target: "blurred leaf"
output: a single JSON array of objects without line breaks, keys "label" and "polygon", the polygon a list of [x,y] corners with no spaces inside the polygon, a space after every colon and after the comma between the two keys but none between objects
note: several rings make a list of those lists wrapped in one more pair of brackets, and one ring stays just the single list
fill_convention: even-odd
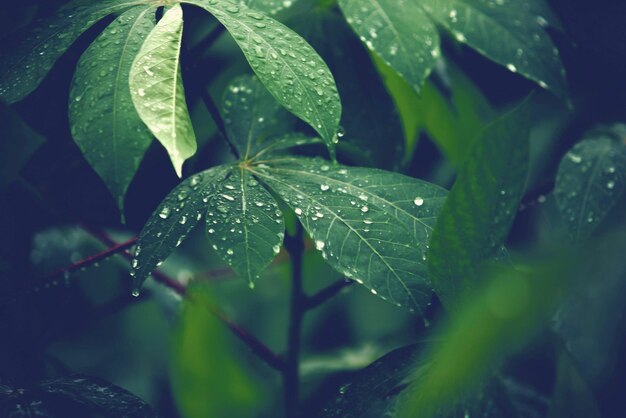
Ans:
[{"label": "blurred leaf", "polygon": [[231,340],[223,326],[206,308],[212,304],[212,299],[203,288],[196,287],[191,289],[189,297],[185,300],[177,334],[173,340],[174,347],[171,374],[173,390],[178,408],[184,418],[229,417],[249,417],[258,416],[259,405],[262,401],[262,388],[259,382],[254,382],[249,372],[242,367],[241,359],[236,358],[230,344]]},{"label": "blurred leaf", "polygon": [[398,166],[403,154],[404,146],[401,122],[393,102],[373,64],[369,55],[360,42],[341,17],[329,11],[316,14],[308,14],[299,23],[298,27],[309,33],[307,38],[328,64],[335,78],[343,104],[342,126],[345,134],[338,147],[361,165],[368,165],[382,168],[391,169]]},{"label": "blurred leaf", "polygon": [[103,180],[118,204],[119,209],[123,212],[125,194],[152,139],[152,135],[146,128],[135,109],[131,97],[128,81],[131,65],[145,38],[154,27],[155,9],[151,7],[136,7],[127,11],[110,24],[82,55],[75,73],[70,94],[69,115],[73,137],[86,159]]},{"label": "blurred leaf", "polygon": [[80,35],[98,21],[110,14],[129,8],[138,3],[128,0],[109,0],[94,2],[89,2],[78,0],[72,2],[49,18],[38,20],[32,25],[29,33],[25,38],[21,39],[18,47],[4,52],[0,56],[0,97],[10,103],[17,102],[32,92],[41,82],[59,58]]},{"label": "blurred leaf", "polygon": [[97,378],[81,375],[75,375],[42,381],[33,387],[25,388],[16,388],[9,385],[0,385],[0,415],[8,417],[43,417],[58,418],[71,416],[121,418],[157,418],[158,416],[147,403],[138,397],[119,387]]},{"label": "blurred leaf", "polygon": [[7,104],[0,100],[0,188],[4,187],[14,180],[19,174],[21,170],[38,148],[44,143],[44,139],[27,125],[22,120]]},{"label": "blurred leaf", "polygon": [[180,64],[180,51],[182,40],[183,24],[182,7],[177,3],[169,9],[148,36],[137,55],[131,67],[129,80],[132,100],[141,118],[155,136],[167,150],[177,174],[182,178],[182,168],[184,161],[196,153],[196,140],[186,103]]},{"label": "blurred leaf", "polygon": [[234,143],[242,159],[246,160],[256,153],[262,145],[275,136],[287,133],[294,124],[290,116],[269,93],[256,77],[248,76],[240,76],[231,81],[227,87],[222,106],[225,126],[230,140]]},{"label": "blurred leaf", "polygon": [[420,4],[411,0],[339,0],[339,4],[348,22],[367,47],[380,57],[419,93],[423,83],[430,73],[434,65],[436,58],[440,56],[439,41],[439,35],[435,26]]},{"label": "blurred leaf", "polygon": [[579,243],[589,237],[620,199],[626,189],[626,145],[615,139],[603,133],[597,132],[589,135],[569,151],[560,163],[555,188],[555,195],[560,212],[575,243]]},{"label": "blurred leaf", "polygon": [[134,259],[131,264],[133,269],[131,273],[134,277],[134,286],[136,290],[155,268],[170,255],[173,250],[181,244],[188,234],[196,225],[206,211],[208,201],[215,194],[223,179],[228,175],[233,167],[227,166],[219,166],[192,176],[185,180],[168,194],[148,220],[140,233]]},{"label": "blurred leaf", "polygon": [[481,265],[488,259],[495,256],[509,232],[523,194],[528,171],[530,110],[528,102],[494,122],[485,131],[473,144],[438,219],[430,245],[428,268],[433,286],[443,303],[449,307],[464,294],[477,286]]},{"label": "blurred leaf", "polygon": [[208,238],[214,249],[238,274],[246,279],[251,287],[260,274],[279,252],[284,236],[285,227],[282,214],[274,197],[244,168],[237,167],[233,169],[229,176],[216,186],[207,204],[207,224]]},{"label": "blurred leaf", "polygon": [[543,12],[549,9],[544,5],[538,6],[538,0],[491,0],[487,1],[455,0],[425,0],[420,3],[436,22],[445,28],[461,43],[465,43],[488,58],[504,66],[511,71],[518,73],[563,98],[568,94],[563,65],[557,49],[545,29],[551,15],[537,16],[535,12]]},{"label": "blurred leaf", "polygon": [[430,299],[430,287],[426,277],[425,255],[431,229],[447,192],[440,187],[402,175],[374,169],[348,167],[328,164],[325,160],[300,158],[285,158],[268,163],[269,167],[253,167],[249,169],[280,196],[294,211],[306,230],[315,242],[315,247],[336,270],[366,286],[374,294],[397,305],[421,312]]},{"label": "blurred leaf", "polygon": [[330,151],[334,150],[341,113],[341,103],[333,77],[325,63],[311,47],[297,34],[282,24],[263,14],[255,11],[242,4],[234,5],[231,1],[219,0],[186,0],[186,2],[203,8],[216,17],[233,36],[260,80],[281,105],[314,128],[324,140]]}]

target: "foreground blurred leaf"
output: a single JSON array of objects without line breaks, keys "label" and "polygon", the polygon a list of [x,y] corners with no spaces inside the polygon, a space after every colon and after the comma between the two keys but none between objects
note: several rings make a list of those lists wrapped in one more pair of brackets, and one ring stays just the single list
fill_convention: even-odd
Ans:
[{"label": "foreground blurred leaf", "polygon": [[242,159],[246,160],[256,153],[265,142],[276,136],[287,133],[294,124],[291,117],[269,93],[256,77],[246,76],[240,76],[231,81],[227,87],[222,106],[226,130],[230,140],[234,143]]},{"label": "foreground blurred leaf", "polygon": [[423,83],[430,73],[436,60],[440,55],[439,42],[439,35],[434,24],[419,3],[412,0],[339,0],[339,4],[348,22],[367,46],[371,50],[381,58],[411,85],[414,90],[420,92]]},{"label": "foreground blurred leaf", "polygon": [[341,103],[333,77],[325,63],[304,39],[287,27],[271,18],[242,4],[237,4],[224,0],[186,0],[186,2],[203,8],[213,15],[226,27],[240,47],[259,79],[281,105],[314,128],[320,135],[332,152],[336,141],[341,113]]},{"label": "foreground blurred leaf", "polygon": [[19,174],[21,170],[36,150],[44,143],[44,139],[39,135],[28,127],[22,120],[10,107],[0,100],[0,188],[4,187],[14,180]]},{"label": "foreground blurred leaf", "polygon": [[36,88],[59,58],[80,35],[98,21],[110,14],[132,7],[138,2],[129,0],[109,0],[94,2],[79,1],[72,2],[61,9],[50,18],[39,20],[35,23],[26,38],[21,40],[18,47],[0,54],[0,97],[10,103],[21,100]]},{"label": "foreground blurred leaf", "polygon": [[495,255],[506,237],[517,212],[518,206],[524,191],[529,161],[529,127],[530,107],[527,103],[496,121],[486,129],[482,136],[474,142],[439,217],[430,245],[428,266],[431,280],[438,295],[446,305],[452,304],[465,293],[475,288],[482,263]]},{"label": "foreground blurred leaf", "polygon": [[560,163],[555,188],[555,194],[560,212],[575,243],[579,243],[589,237],[620,199],[626,189],[626,144],[609,135],[599,132],[590,135],[571,149]]},{"label": "foreground blurred leaf", "polygon": [[250,417],[257,416],[262,392],[261,386],[253,381],[249,371],[243,368],[240,359],[236,358],[230,344],[231,339],[220,322],[206,308],[213,303],[205,289],[197,287],[192,289],[184,303],[177,334],[173,340],[174,347],[171,374],[173,390],[177,406],[184,418],[229,417]]},{"label": "foreground blurred leaf", "polygon": [[430,299],[430,287],[426,277],[425,256],[431,229],[447,193],[444,189],[428,183],[398,174],[368,168],[353,168],[330,164],[321,159],[286,158],[268,163],[270,167],[253,167],[249,169],[273,190],[292,208],[328,263],[342,274],[359,282],[380,297],[400,306],[421,312]]},{"label": "foreground blurred leaf", "polygon": [[178,4],[169,9],[148,36],[137,55],[130,70],[130,84],[131,96],[137,111],[144,122],[169,153],[173,165],[178,176],[182,177],[182,167],[185,160],[195,154],[197,146],[193,128],[186,103],[180,64],[180,51],[182,40],[183,24],[182,7]]},{"label": "foreground blurred leaf", "polygon": [[155,10],[151,7],[136,7],[124,13],[108,26],[81,56],[72,84],[69,106],[69,117],[74,139],[86,158],[105,183],[118,204],[119,209],[123,211],[125,194],[152,139],[152,135],[146,128],[136,111],[132,101],[128,83],[131,65],[145,38],[154,26],[154,16]]},{"label": "foreground blurred leaf", "polygon": [[98,378],[79,375],[58,378],[42,381],[36,385],[28,388],[16,388],[9,385],[0,384],[0,412],[2,416],[19,418],[24,417],[46,417],[53,418],[74,416],[113,418],[157,418],[158,416],[146,402],[125,390]]}]

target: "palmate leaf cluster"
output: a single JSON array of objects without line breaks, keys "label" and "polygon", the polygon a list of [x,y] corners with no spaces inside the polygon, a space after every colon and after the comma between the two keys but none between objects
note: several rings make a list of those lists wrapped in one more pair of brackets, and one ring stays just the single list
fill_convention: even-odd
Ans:
[{"label": "palmate leaf cluster", "polygon": [[[183,178],[183,166],[199,149],[186,95],[185,65],[189,59],[184,16],[191,6],[205,10],[231,35],[255,75],[236,76],[229,82],[219,105],[225,136],[237,158],[188,176],[163,199],[141,231],[131,264],[135,295],[148,276],[181,245],[194,228],[201,225],[213,250],[251,287],[282,249],[286,231],[286,212],[296,216],[314,248],[342,276],[363,285],[375,296],[422,315],[435,294],[449,312],[456,312],[461,301],[481,287],[486,264],[495,259],[508,259],[504,245],[525,192],[529,168],[529,133],[533,98],[487,125],[485,115],[494,116],[486,101],[468,104],[473,86],[450,64],[451,99],[442,96],[428,78],[442,61],[442,41],[447,36],[560,97],[568,96],[563,64],[547,29],[561,27],[542,0],[338,0],[336,8],[309,21],[294,20],[294,31],[275,16],[297,5],[298,1],[240,0],[110,0],[102,2],[73,2],[45,21],[39,22],[18,48],[0,59],[0,98],[10,104],[21,100],[34,91],[61,56],[87,30],[109,16],[109,22],[79,58],[71,85],[68,113],[73,139],[123,210],[124,197],[154,137],[164,147],[178,176]],[[573,241],[579,244],[590,236],[621,198],[625,189],[626,152],[616,128],[591,133],[564,156],[556,177],[555,202]],[[416,361],[424,347],[410,347],[391,354],[361,373],[364,378],[324,411],[325,416],[364,416],[358,412],[398,414],[397,398],[376,399],[380,394],[418,384],[427,365]],[[415,146],[400,139],[403,131],[411,141],[421,129],[428,132],[459,173],[451,190],[386,169],[397,168],[403,148]],[[442,416],[466,416],[469,412],[486,416],[514,416],[515,392],[503,377],[490,378],[479,396],[454,403]],[[412,119],[411,107],[422,108],[425,96],[436,110],[424,111],[423,120]],[[473,111],[456,116],[449,106],[468,106]],[[337,153],[354,157],[338,163]],[[3,121],[13,117],[3,105]],[[387,383],[372,387],[369,381]]]}]

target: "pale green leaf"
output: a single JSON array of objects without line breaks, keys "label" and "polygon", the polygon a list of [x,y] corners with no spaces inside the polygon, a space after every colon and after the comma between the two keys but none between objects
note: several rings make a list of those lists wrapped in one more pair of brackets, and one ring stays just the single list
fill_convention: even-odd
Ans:
[{"label": "pale green leaf", "polygon": [[268,140],[278,135],[285,134],[290,131],[294,124],[292,118],[274,99],[256,77],[246,76],[240,76],[235,79],[227,86],[222,106],[225,126],[229,138],[238,150],[242,159],[246,160],[254,154]]},{"label": "pale green leaf", "polygon": [[380,170],[331,165],[323,160],[302,158],[283,158],[250,169],[292,208],[326,260],[342,274],[363,284],[375,294],[398,305],[421,311],[430,298],[430,289],[426,276],[426,265],[425,258],[431,229],[447,192],[439,187],[401,175]]},{"label": "pale green leaf", "polygon": [[487,128],[481,137],[474,141],[439,217],[430,245],[428,268],[433,287],[444,303],[449,306],[469,291],[477,287],[482,264],[488,259],[496,255],[508,233],[515,216],[525,188],[529,162],[529,107],[528,103],[497,120]]},{"label": "pale green leaf", "polygon": [[415,0],[339,0],[339,4],[348,22],[366,45],[371,50],[381,58],[410,84],[416,91],[420,91],[423,83],[430,73],[436,60],[440,56],[439,35],[435,26],[430,18]]},{"label": "pale green leaf", "polygon": [[155,268],[170,255],[172,251],[182,243],[188,234],[196,225],[206,211],[208,201],[212,197],[222,181],[233,168],[229,166],[219,166],[195,175],[185,180],[168,194],[151,216],[140,233],[134,259],[131,264],[135,288],[137,289]]},{"label": "pale green leaf", "polygon": [[143,2],[127,0],[108,0],[95,2],[91,1],[74,1],[50,17],[36,22],[27,36],[21,40],[18,47],[0,54],[0,96],[5,100],[11,103],[21,100],[30,93],[38,86],[55,63],[84,31],[90,28],[93,24],[110,14],[118,12]]},{"label": "pale green leaf", "polygon": [[534,0],[423,0],[418,3],[441,25],[447,29],[460,42],[465,43],[490,59],[526,77],[562,97],[567,94],[564,69],[559,53],[545,29],[548,22],[545,17],[535,14],[539,12],[545,14],[547,7]]},{"label": "pale green leaf", "polygon": [[82,55],[72,82],[69,105],[69,116],[73,137],[86,159],[103,180],[116,200],[119,208],[123,210],[124,196],[152,139],[152,135],[146,128],[135,110],[131,97],[128,82],[131,65],[145,38],[154,26],[154,17],[155,9],[151,7],[137,7],[127,11],[110,24]]},{"label": "pale green leaf", "polygon": [[599,133],[590,136],[573,147],[566,155],[560,163],[555,188],[555,194],[560,212],[574,241],[578,243],[590,236],[623,195],[626,188],[626,145],[607,135]]},{"label": "pale green leaf", "polygon": [[257,10],[264,13],[269,15],[273,15],[290,8],[301,0],[245,0],[245,4],[252,9]]},{"label": "pale green leaf", "polygon": [[238,274],[246,279],[252,288],[261,271],[274,259],[280,250],[284,236],[285,227],[282,214],[276,201],[262,185],[244,168],[236,167],[227,178],[216,187],[207,204],[207,215],[206,219],[208,236],[213,248]]},{"label": "pale green leaf", "polygon": [[325,63],[304,39],[287,27],[259,12],[253,10],[244,5],[237,4],[224,0],[186,0],[186,2],[202,7],[217,18],[231,34],[242,50],[248,61],[260,80],[281,105],[314,128],[324,140],[331,151],[334,151],[334,143],[338,140],[337,133],[341,116],[341,103],[333,77]]},{"label": "pale green leaf", "polygon": [[182,177],[182,167],[185,160],[195,154],[197,146],[195,136],[186,103],[180,64],[180,52],[182,40],[183,24],[182,7],[178,4],[169,9],[147,37],[133,63],[130,72],[130,91],[135,107],[141,118],[155,136],[167,150],[177,174]]}]

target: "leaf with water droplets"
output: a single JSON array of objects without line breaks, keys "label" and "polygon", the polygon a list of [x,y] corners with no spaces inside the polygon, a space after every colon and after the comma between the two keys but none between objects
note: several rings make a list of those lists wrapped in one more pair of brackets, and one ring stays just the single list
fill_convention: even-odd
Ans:
[{"label": "leaf with water droplets", "polygon": [[137,7],[127,11],[109,25],[81,56],[72,84],[69,105],[69,117],[74,139],[86,158],[105,183],[118,204],[119,209],[123,211],[124,196],[152,139],[152,135],[146,128],[135,110],[131,97],[128,82],[131,65],[144,40],[154,26],[154,7]]},{"label": "leaf with water droplets", "polygon": [[435,26],[430,18],[415,0],[339,0],[339,4],[348,22],[366,45],[407,81],[416,91],[420,91],[423,83],[430,73],[436,60],[440,56],[439,35]]},{"label": "leaf with water droplets", "polygon": [[263,148],[253,157],[253,161],[259,161],[263,155],[265,158],[272,155],[276,155],[288,153],[294,148],[312,146],[325,144],[319,137],[310,137],[300,133],[291,133],[274,139]]},{"label": "leaf with water droplets", "polygon": [[559,166],[555,189],[557,204],[573,240],[577,243],[589,237],[596,228],[621,198],[626,190],[626,146],[617,139],[603,133],[590,134],[590,135],[571,149],[565,156]]},{"label": "leaf with water droplets", "polygon": [[[399,348],[388,353],[351,377],[349,381],[340,387],[337,394],[327,402],[320,415],[321,418],[370,418],[406,416],[401,413],[405,400],[415,394],[410,390],[426,375],[429,365],[423,353],[432,346],[429,344],[416,344]],[[499,378],[492,378],[477,394],[451,403],[445,410],[438,413],[425,415],[434,418],[464,418],[479,417],[486,418],[519,417],[510,398],[515,396],[512,385],[508,386]]]},{"label": "leaf with water droplets", "polygon": [[530,99],[524,104],[489,125],[481,136],[474,141],[439,217],[432,238],[428,255],[428,272],[434,288],[445,305],[450,306],[465,294],[478,286],[479,272],[484,261],[496,256],[515,218],[525,187],[529,162]]},{"label": "leaf with water droplets", "polygon": [[550,90],[562,97],[567,96],[567,88],[562,61],[554,44],[545,29],[551,16],[540,16],[535,13],[547,10],[546,5],[539,5],[538,0],[424,0],[419,2],[438,24],[442,25],[460,42],[465,43],[490,59],[507,67],[510,71],[518,73],[537,83],[542,87]]},{"label": "leaf with water droplets", "polygon": [[150,217],[140,233],[134,259],[131,263],[134,287],[138,288],[154,269],[171,254],[173,250],[181,244],[187,235],[196,225],[206,211],[207,203],[214,194],[221,182],[228,174],[232,168],[231,166],[219,166],[198,174],[191,176],[170,192]]},{"label": "leaf with water droplets", "polygon": [[259,12],[253,10],[242,4],[237,4],[224,0],[186,0],[186,2],[203,8],[216,17],[232,35],[260,80],[281,105],[314,128],[325,141],[331,153],[337,140],[337,133],[341,116],[341,103],[333,77],[325,63],[307,42],[289,28]]},{"label": "leaf with water droplets", "polygon": [[267,167],[251,167],[250,169],[291,207],[327,261],[342,274],[363,284],[375,294],[395,304],[421,311],[430,298],[430,288],[426,276],[426,266],[425,257],[430,231],[447,192],[437,186],[401,175],[380,170],[363,168],[353,168],[330,164],[324,160],[301,158],[286,158],[267,163]]},{"label": "leaf with water droplets", "polygon": [[252,287],[259,275],[278,253],[283,241],[285,227],[282,213],[272,195],[244,168],[235,168],[229,176],[216,188],[207,205],[206,226],[209,240],[216,251],[239,275],[247,279]]},{"label": "leaf with water droplets", "polygon": [[227,87],[222,106],[225,126],[229,138],[237,148],[242,159],[246,160],[257,152],[261,146],[271,138],[289,132],[295,124],[295,120],[278,104],[256,77],[246,75],[235,78]]},{"label": "leaf with water droplets", "polygon": [[183,29],[183,18],[181,5],[176,4],[167,11],[144,42],[131,67],[129,81],[132,100],[140,117],[154,135],[167,150],[177,174],[182,177],[182,167],[185,160],[195,154],[197,146],[193,128],[186,103],[180,64],[180,53]]},{"label": "leaf with water droplets", "polygon": [[245,0],[244,3],[252,9],[257,10],[269,15],[273,15],[290,8],[301,0]]},{"label": "leaf with water droplets", "polygon": [[90,28],[93,24],[110,14],[122,11],[135,5],[137,1],[110,0],[94,2],[74,1],[61,9],[51,17],[37,21],[24,39],[20,39],[19,47],[0,53],[0,96],[10,103],[19,101],[32,92],[41,82],[56,62],[83,32]]}]

